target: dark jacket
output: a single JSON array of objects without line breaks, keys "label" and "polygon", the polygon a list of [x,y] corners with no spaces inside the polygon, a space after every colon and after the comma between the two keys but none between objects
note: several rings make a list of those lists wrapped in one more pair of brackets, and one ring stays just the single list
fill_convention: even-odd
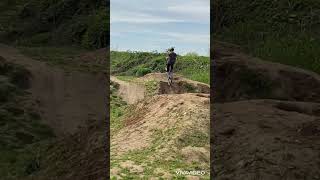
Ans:
[{"label": "dark jacket", "polygon": [[169,52],[167,58],[167,63],[170,64],[174,64],[176,60],[177,56],[178,55],[174,52]]}]

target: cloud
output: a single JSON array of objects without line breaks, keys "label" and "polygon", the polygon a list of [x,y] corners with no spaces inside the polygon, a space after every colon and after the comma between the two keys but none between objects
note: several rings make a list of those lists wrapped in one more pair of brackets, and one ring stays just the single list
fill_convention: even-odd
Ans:
[{"label": "cloud", "polygon": [[153,24],[168,23],[191,22],[204,22],[209,23],[210,19],[210,0],[196,0],[172,1],[164,0],[160,2],[155,1],[151,0],[146,0],[136,3],[126,0],[111,1],[111,23],[118,23],[141,24]]},{"label": "cloud", "polygon": [[[204,34],[186,33],[169,32],[167,33],[160,33],[163,35],[169,37],[171,41],[185,42],[188,43],[204,44],[208,44],[209,46],[210,40],[210,35],[208,34]],[[168,40],[168,39],[169,38],[165,39]]]},{"label": "cloud", "polygon": [[210,1],[204,0],[202,1],[191,1],[184,3],[168,6],[167,10],[169,11],[167,12],[183,15],[181,16],[188,17],[193,19],[195,18],[204,20],[209,22],[210,18]]},{"label": "cloud", "polygon": [[185,22],[185,20],[172,18],[161,16],[157,16],[145,13],[139,12],[115,12],[114,14],[113,12],[110,19],[111,23],[131,23],[138,24],[136,23],[147,24],[151,24],[168,23],[172,23]]},{"label": "cloud", "polygon": [[172,45],[179,47],[178,51],[182,53],[192,50],[196,51],[201,54],[205,53],[204,49],[209,48],[210,38],[209,28],[210,18],[210,0],[161,0],[163,1],[145,0],[134,1],[130,0],[111,0],[111,15],[110,19],[111,23],[111,41],[119,51],[128,49],[133,50],[149,50],[156,49],[161,51]]}]

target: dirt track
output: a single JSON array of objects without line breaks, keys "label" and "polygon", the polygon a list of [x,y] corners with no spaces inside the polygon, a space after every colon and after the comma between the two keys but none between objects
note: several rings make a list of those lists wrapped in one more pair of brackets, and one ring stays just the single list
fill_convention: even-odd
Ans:
[{"label": "dirt track", "polygon": [[0,44],[0,55],[11,62],[22,65],[30,71],[32,75],[31,82],[31,88],[28,90],[39,104],[42,118],[53,128],[58,135],[73,133],[77,130],[79,125],[83,125],[88,120],[102,120],[105,118],[106,108],[105,102],[106,94],[106,78],[104,74],[93,74],[78,72],[66,72],[59,68],[50,66],[43,62],[37,61],[22,55],[17,49]]}]

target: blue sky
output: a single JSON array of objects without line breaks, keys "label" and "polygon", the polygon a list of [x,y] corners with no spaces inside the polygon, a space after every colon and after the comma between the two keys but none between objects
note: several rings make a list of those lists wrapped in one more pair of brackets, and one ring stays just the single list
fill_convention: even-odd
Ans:
[{"label": "blue sky", "polygon": [[168,47],[175,46],[175,51],[179,54],[184,54],[188,52],[195,52],[201,55],[209,56],[210,36],[210,0],[163,0],[159,1],[151,0],[140,0],[136,1],[130,0],[111,0],[111,26],[110,30],[111,38],[111,49],[121,51],[131,50],[134,51],[151,51],[156,50],[159,52],[164,52]]}]

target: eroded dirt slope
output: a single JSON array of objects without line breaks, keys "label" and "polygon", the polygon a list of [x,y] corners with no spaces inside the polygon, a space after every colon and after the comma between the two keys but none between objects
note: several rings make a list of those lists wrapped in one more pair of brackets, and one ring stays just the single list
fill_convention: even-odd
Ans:
[{"label": "eroded dirt slope", "polygon": [[319,100],[320,80],[319,75],[300,69],[274,63],[265,62],[243,54],[235,46],[227,47],[223,44],[217,43],[215,51],[216,68],[215,75],[215,100],[212,107],[212,114],[211,149],[213,157],[211,164],[214,170],[213,178],[219,180],[227,180],[266,179],[281,180],[320,179],[320,143],[319,139],[320,135]]},{"label": "eroded dirt slope", "polygon": [[90,179],[95,180],[103,180],[108,179],[109,175],[107,170],[108,164],[106,160],[109,155],[107,147],[109,146],[106,141],[108,138],[106,133],[107,129],[105,127],[107,126],[105,121],[89,121],[81,128],[73,134],[59,139],[53,144],[47,148],[43,149],[42,156],[40,160],[40,166],[38,171],[28,176],[27,180],[86,180]]},{"label": "eroded dirt slope", "polygon": [[[165,179],[180,178],[199,178],[195,176],[176,175],[176,170],[203,170],[206,174],[202,178],[209,179],[209,161],[210,157],[209,136],[209,98],[209,86],[205,84],[189,80],[177,75],[172,86],[167,85],[166,74],[162,73],[150,73],[140,78],[131,80],[128,83],[111,76],[111,81],[117,85],[118,95],[122,97],[130,106],[125,115],[121,120],[124,126],[119,130],[111,135],[111,176],[120,179],[147,179],[160,177]],[[154,93],[148,94],[148,88],[151,83]]]},{"label": "eroded dirt slope", "polygon": [[42,119],[46,121],[55,131],[59,135],[73,133],[77,131],[79,125],[83,125],[88,120],[101,120],[105,119],[106,109],[105,101],[106,89],[106,76],[102,73],[94,74],[78,72],[66,72],[63,70],[55,67],[49,66],[46,63],[34,60],[23,55],[17,50],[2,44],[0,46],[0,55],[2,56],[11,62],[22,65],[30,71],[32,76],[31,81],[30,91],[34,99],[39,103]]},{"label": "eroded dirt slope", "polygon": [[216,66],[213,79],[215,80],[215,102],[220,102],[235,101],[243,99],[276,99],[298,101],[320,102],[320,76],[316,73],[289,66],[265,61],[251,57],[243,53],[236,46],[217,42],[215,45],[214,53]]},{"label": "eroded dirt slope", "polygon": [[319,177],[320,161],[320,119],[318,115],[313,113],[315,109],[319,110],[320,104],[298,103],[276,101],[274,100],[252,100],[250,101],[242,101],[219,104],[215,104],[214,124],[213,139],[214,159],[211,163],[215,171],[216,179],[288,179],[292,180],[299,179],[316,179]]},{"label": "eroded dirt slope", "polygon": [[144,98],[145,94],[145,90],[144,86],[139,84],[122,81],[117,78],[113,76],[111,76],[110,79],[113,83],[116,83],[119,87],[118,91],[118,95],[125,101],[129,104],[133,104]]},{"label": "eroded dirt slope", "polygon": [[124,120],[125,127],[111,137],[111,164],[112,162],[111,176],[118,177],[152,178],[161,177],[165,179],[170,179],[177,177],[176,170],[193,170],[200,169],[206,171],[206,179],[209,175],[209,161],[210,157],[209,136],[209,94],[184,93],[184,94],[157,95],[140,102],[133,106],[130,112]]}]

